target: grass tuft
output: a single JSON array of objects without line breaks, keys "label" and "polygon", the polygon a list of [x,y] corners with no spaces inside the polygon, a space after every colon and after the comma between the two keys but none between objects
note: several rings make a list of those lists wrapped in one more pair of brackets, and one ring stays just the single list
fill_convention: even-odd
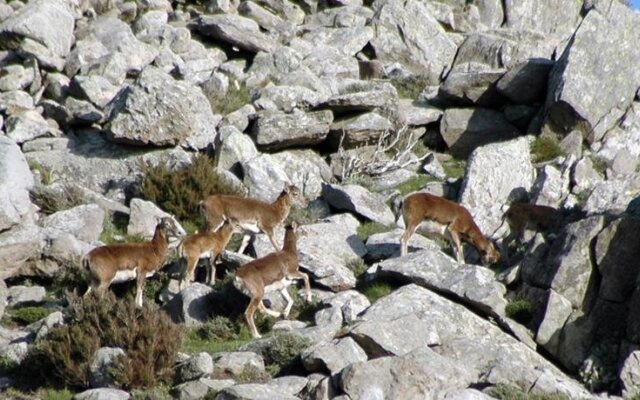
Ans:
[{"label": "grass tuft", "polygon": [[464,176],[465,172],[466,165],[466,161],[462,160],[458,160],[454,158],[443,162],[442,161],[442,166],[446,175],[451,178],[456,179],[462,178]]},{"label": "grass tuft", "polygon": [[369,222],[361,223],[357,229],[357,235],[361,240],[366,241],[370,235],[379,233],[388,232],[394,229],[393,227],[381,224],[381,223],[370,221]]},{"label": "grass tuft", "polygon": [[56,212],[69,209],[84,204],[86,200],[84,193],[80,188],[74,185],[64,184],[57,188],[39,185],[35,186],[30,192],[30,197],[32,202],[39,207],[41,212],[46,215],[50,215]]},{"label": "grass tuft", "polygon": [[522,324],[526,324],[531,320],[532,316],[532,304],[529,300],[520,298],[510,301],[507,305],[505,309],[506,315],[510,318]]},{"label": "grass tuft", "polygon": [[557,140],[555,138],[547,136],[538,136],[534,141],[531,146],[531,152],[532,158],[534,163],[538,163],[552,160],[560,156],[564,155],[564,152],[559,145]]},{"label": "grass tuft", "polygon": [[424,188],[427,183],[437,180],[429,175],[420,174],[397,186],[396,188],[399,192],[402,197],[410,193],[419,191]]},{"label": "grass tuft", "polygon": [[211,108],[213,113],[216,114],[226,115],[237,110],[247,104],[251,103],[251,97],[250,92],[244,83],[236,82],[230,82],[229,88],[223,99],[214,98],[210,98]]},{"label": "grass tuft", "polygon": [[430,84],[429,80],[427,76],[419,75],[410,75],[412,76],[392,78],[390,82],[396,89],[399,97],[402,98],[413,99],[417,99],[424,89]]},{"label": "grass tuft", "polygon": [[391,293],[395,288],[395,286],[388,282],[382,281],[375,281],[367,284],[360,290],[363,295],[365,295],[370,302],[373,303],[379,299]]},{"label": "grass tuft", "polygon": [[493,397],[500,400],[570,400],[567,396],[560,394],[532,394],[524,392],[522,389],[512,385],[502,384],[498,384],[488,390],[488,394]]}]

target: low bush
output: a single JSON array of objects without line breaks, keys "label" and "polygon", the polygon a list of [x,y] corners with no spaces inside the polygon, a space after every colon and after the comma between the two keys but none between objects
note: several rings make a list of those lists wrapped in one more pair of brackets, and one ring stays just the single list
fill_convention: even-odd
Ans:
[{"label": "low bush", "polygon": [[247,365],[240,374],[235,377],[235,381],[239,384],[246,383],[264,383],[268,382],[272,379],[272,375],[266,371],[252,365]]},{"label": "low bush", "polygon": [[16,322],[21,325],[28,325],[32,323],[40,320],[50,314],[51,310],[47,308],[39,306],[27,306],[25,307],[15,308],[10,311],[11,318]]},{"label": "low bush", "polygon": [[427,76],[419,75],[409,75],[411,76],[392,78],[389,82],[395,87],[400,98],[417,99],[424,89],[430,84],[430,80]]},{"label": "low bush", "polygon": [[214,98],[210,98],[211,108],[214,113],[217,114],[225,115],[237,110],[247,104],[251,103],[251,97],[249,89],[243,83],[235,82],[230,82],[228,90],[223,99]]},{"label": "low bush", "polygon": [[30,193],[31,201],[38,206],[43,214],[48,215],[84,204],[86,202],[86,198],[82,189],[74,185],[65,184],[54,187],[38,185],[34,186]]},{"label": "low bush", "polygon": [[515,386],[504,384],[499,384],[487,390],[488,394],[493,397],[500,400],[570,400],[567,396],[560,394],[532,394],[524,392],[523,390]]},{"label": "low bush", "polygon": [[215,171],[215,161],[206,155],[198,154],[190,165],[181,168],[173,169],[166,164],[151,165],[147,164],[142,165],[143,178],[136,186],[135,192],[137,196],[154,203],[180,220],[190,221],[198,226],[203,225],[195,221],[201,221],[198,203],[211,194],[228,194],[239,195],[237,188]]},{"label": "low bush", "polygon": [[391,226],[384,225],[378,222],[369,221],[367,222],[361,223],[357,229],[357,235],[361,240],[366,241],[368,237],[374,234],[386,232],[393,230],[393,227]]},{"label": "low bush", "polygon": [[515,299],[509,302],[506,307],[505,310],[506,315],[514,320],[523,324],[527,323],[531,320],[532,316],[532,309],[533,307],[530,301],[526,299],[518,298],[520,299]]},{"label": "low bush", "polygon": [[118,385],[124,389],[153,387],[163,383],[171,383],[176,355],[183,336],[183,328],[170,321],[167,315],[154,305],[147,302],[142,309],[136,308],[132,297],[117,300],[112,293],[107,293],[100,300],[95,296],[90,296],[85,299],[72,298],[68,310],[68,324],[55,328],[45,337],[39,340],[31,347],[25,359],[21,364],[21,384],[32,387],[44,386],[57,388],[64,387],[82,389],[89,387],[89,366],[95,351],[104,346],[121,348],[126,352],[113,370],[113,376]]},{"label": "low bush", "polygon": [[433,177],[426,175],[422,174],[418,175],[399,185],[395,188],[400,192],[400,196],[404,196],[410,193],[419,191],[424,188],[426,184],[435,180]]},{"label": "low bush", "polygon": [[222,316],[216,316],[197,329],[198,335],[203,339],[208,340],[225,341],[237,339],[240,329],[233,321],[226,317]]},{"label": "low bush", "polygon": [[552,160],[559,156],[564,155],[564,151],[560,147],[557,140],[553,137],[547,136],[538,136],[531,145],[531,150],[532,159],[534,163],[538,163]]},{"label": "low bush", "polygon": [[263,351],[263,355],[266,365],[272,370],[274,375],[280,374],[284,371],[295,369],[295,364],[300,361],[299,354],[311,345],[310,340],[288,333],[284,333],[275,336],[268,347]]},{"label": "low bush", "polygon": [[395,286],[388,282],[384,281],[374,281],[364,285],[360,290],[363,295],[365,295],[370,302],[373,303],[379,299],[391,293],[395,288]]}]

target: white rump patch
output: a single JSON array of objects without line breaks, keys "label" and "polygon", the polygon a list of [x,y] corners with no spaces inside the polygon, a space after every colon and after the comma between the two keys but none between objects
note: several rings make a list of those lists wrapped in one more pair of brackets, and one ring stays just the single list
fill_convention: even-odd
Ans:
[{"label": "white rump patch", "polygon": [[[111,283],[118,283],[125,282],[133,280],[135,280],[137,276],[137,268],[133,268],[135,269],[127,270],[121,270],[117,271],[115,276],[112,280]],[[156,271],[147,273],[146,278],[148,278],[154,275]]]},{"label": "white rump patch", "polygon": [[289,286],[293,283],[293,280],[291,280],[285,277],[282,280],[274,282],[269,285],[265,286],[264,290],[266,294],[267,293],[275,291],[278,291]]}]

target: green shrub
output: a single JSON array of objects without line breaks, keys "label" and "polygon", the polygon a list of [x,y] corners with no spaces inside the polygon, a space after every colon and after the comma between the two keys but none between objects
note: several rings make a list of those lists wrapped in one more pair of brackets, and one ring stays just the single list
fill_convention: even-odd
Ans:
[{"label": "green shrub", "polygon": [[41,319],[47,316],[51,313],[51,310],[47,308],[39,306],[27,306],[25,307],[15,308],[10,311],[11,318],[19,324],[24,325],[28,325]]},{"label": "green shrub", "polygon": [[12,359],[7,356],[0,356],[0,376],[6,376],[11,375],[15,372],[19,365],[16,361]]},{"label": "green shrub", "polygon": [[299,360],[300,353],[310,346],[311,342],[307,339],[288,333],[283,333],[275,336],[268,347],[264,351],[263,355],[268,366],[272,366],[272,369],[276,375],[281,371],[291,368],[294,363]]},{"label": "green shrub", "polygon": [[488,390],[488,394],[493,397],[500,400],[570,400],[567,396],[560,394],[534,394],[526,393],[516,386],[504,384],[498,384]]},{"label": "green shrub", "polygon": [[237,82],[230,82],[228,91],[227,92],[222,99],[214,98],[210,98],[211,108],[214,114],[218,114],[225,115],[237,110],[243,106],[251,102],[251,97],[250,92],[244,83],[242,83],[235,81]]},{"label": "green shrub", "polygon": [[198,203],[211,194],[231,194],[238,195],[237,189],[225,179],[215,171],[215,161],[204,154],[198,154],[194,159],[192,164],[178,169],[171,169],[165,164],[152,165],[146,164],[142,165],[143,176],[136,189],[140,198],[151,201],[164,210],[172,214],[180,220],[188,220],[193,222],[201,220]]},{"label": "green shrub", "polygon": [[143,390],[132,390],[130,400],[172,400],[173,398],[171,395],[167,386],[161,386],[149,389]]},{"label": "green shrub", "polygon": [[357,235],[361,240],[366,241],[368,237],[374,234],[386,232],[393,230],[393,227],[391,226],[384,225],[380,223],[372,221],[368,221],[370,222],[361,223],[357,229]]},{"label": "green shrub", "polygon": [[73,396],[73,393],[66,389],[61,390],[51,389],[45,389],[38,394],[44,400],[72,400]]},{"label": "green shrub", "polygon": [[29,168],[33,171],[39,173],[41,178],[41,183],[44,185],[49,185],[53,183],[55,179],[54,180],[54,175],[52,169],[43,166],[36,161],[29,161]]},{"label": "green shrub", "polygon": [[466,165],[466,161],[462,160],[458,160],[454,158],[443,162],[442,161],[442,166],[447,177],[455,179],[461,178],[464,176],[465,172]]},{"label": "green shrub", "polygon": [[311,302],[306,301],[303,295],[305,291],[304,288],[300,288],[292,285],[289,288],[290,295],[294,301],[290,314],[289,319],[293,319],[308,322],[314,322],[316,312],[320,310],[322,306],[318,300],[314,297],[313,297]]},{"label": "green shrub", "polygon": [[419,75],[409,75],[411,76],[403,77],[393,78],[389,81],[396,89],[400,98],[417,99],[422,92],[430,83],[430,82],[427,76]]},{"label": "green shrub", "polygon": [[363,274],[365,273],[368,268],[368,267],[364,261],[364,260],[360,258],[356,258],[348,262],[346,266],[349,269],[353,272],[355,277],[357,278]]},{"label": "green shrub", "polygon": [[321,215],[321,210],[316,207],[302,207],[295,205],[293,205],[290,210],[289,214],[285,222],[285,225],[295,222],[299,225],[305,225],[314,223],[320,219]]},{"label": "green shrub", "polygon": [[235,376],[235,380],[238,384],[247,383],[265,383],[270,381],[273,377],[268,372],[257,367],[252,365],[247,365],[242,371],[239,375]]},{"label": "green shrub", "polygon": [[59,211],[66,210],[85,203],[86,199],[82,189],[74,185],[65,184],[58,187],[54,187],[38,185],[33,188],[30,192],[31,201],[40,208],[40,211],[44,214],[49,215]]},{"label": "green shrub", "polygon": [[603,176],[607,175],[606,174],[607,164],[606,160],[600,157],[594,157],[592,160],[593,167],[596,172]]},{"label": "green shrub", "polygon": [[214,316],[213,318],[197,329],[198,335],[203,339],[208,340],[225,341],[237,339],[239,332],[239,327],[232,320],[227,317],[221,316]]},{"label": "green shrub", "polygon": [[364,295],[365,295],[370,302],[373,303],[379,299],[389,294],[394,290],[394,286],[388,282],[382,281],[375,281],[365,285],[360,291]]},{"label": "green shrub", "polygon": [[48,335],[31,346],[25,359],[21,364],[24,385],[76,388],[80,389],[89,387],[89,365],[96,350],[103,346],[123,348],[125,354],[113,369],[113,376],[120,387],[127,389],[153,387],[163,383],[171,383],[176,355],[183,336],[183,328],[170,321],[167,315],[150,302],[146,302],[141,310],[136,308],[132,297],[118,300],[109,292],[99,299],[95,296],[90,296],[85,299],[73,298],[69,306],[68,325],[53,328]]},{"label": "green shrub", "polygon": [[526,299],[519,298],[511,301],[508,303],[505,309],[506,315],[514,320],[523,324],[527,323],[531,320],[532,316],[532,305],[530,301]]},{"label": "green shrub", "polygon": [[552,160],[559,156],[564,155],[564,151],[560,147],[557,141],[554,137],[546,136],[538,136],[534,141],[531,146],[531,153],[534,163],[544,162],[547,161]]},{"label": "green shrub", "polygon": [[427,175],[421,174],[422,175],[417,175],[407,181],[400,184],[396,188],[400,193],[400,195],[404,196],[410,193],[419,191],[424,188],[426,184],[435,180],[433,177]]}]

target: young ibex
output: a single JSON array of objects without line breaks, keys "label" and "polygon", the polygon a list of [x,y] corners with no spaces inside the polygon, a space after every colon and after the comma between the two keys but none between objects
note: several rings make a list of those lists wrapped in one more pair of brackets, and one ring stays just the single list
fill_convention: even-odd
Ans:
[{"label": "young ibex", "polygon": [[261,338],[254,323],[254,314],[256,309],[274,317],[279,317],[280,313],[267,309],[262,302],[265,292],[279,290],[287,301],[287,305],[282,314],[286,319],[294,302],[286,289],[294,279],[303,279],[305,284],[306,300],[311,302],[311,293],[308,275],[298,270],[299,266],[297,252],[297,238],[299,234],[299,230],[296,224],[286,226],[283,249],[250,262],[240,267],[236,273],[234,284],[238,289],[251,298],[250,302],[245,312],[245,318],[254,338]]},{"label": "young ibex", "polygon": [[[168,240],[169,236],[178,237],[184,236],[185,232],[171,218],[165,217],[160,219],[155,229],[154,235],[151,241],[138,243],[119,243],[106,245],[95,248],[86,254],[82,260],[83,267],[89,272],[89,286],[85,296],[89,294],[93,288],[101,297],[114,280],[118,281],[135,278],[137,280],[136,305],[142,308],[142,296],[146,277],[161,267],[168,252]],[[117,277],[119,272],[125,272],[125,278]]]},{"label": "young ibex", "polygon": [[299,196],[300,190],[294,185],[286,185],[278,197],[272,204],[256,199],[225,195],[211,195],[200,204],[207,223],[207,229],[214,231],[220,228],[225,220],[231,220],[245,231],[242,244],[238,252],[242,253],[247,246],[250,236],[247,232],[255,233],[264,232],[268,237],[276,251],[280,249],[274,237],[274,229],[284,222],[289,213],[293,200]]},{"label": "young ibex", "polygon": [[442,226],[441,234],[448,236],[455,248],[458,263],[464,263],[464,256],[461,242],[465,241],[474,246],[482,256],[483,264],[490,264],[495,263],[500,259],[500,255],[492,242],[486,239],[474,221],[468,210],[462,206],[452,201],[426,193],[415,193],[405,198],[403,202],[403,217],[406,228],[400,239],[402,257],[408,253],[408,241],[420,224],[425,220],[430,220]]},{"label": "young ibex", "polygon": [[180,283],[181,290],[185,281],[190,282],[194,281],[195,270],[199,259],[203,257],[209,257],[209,266],[207,270],[206,282],[210,285],[215,282],[215,276],[216,270],[215,263],[216,259],[222,252],[230,241],[233,231],[233,224],[229,221],[225,221],[222,227],[217,230],[212,232],[208,231],[197,233],[182,240],[177,249],[179,257],[185,259],[186,263]]}]

